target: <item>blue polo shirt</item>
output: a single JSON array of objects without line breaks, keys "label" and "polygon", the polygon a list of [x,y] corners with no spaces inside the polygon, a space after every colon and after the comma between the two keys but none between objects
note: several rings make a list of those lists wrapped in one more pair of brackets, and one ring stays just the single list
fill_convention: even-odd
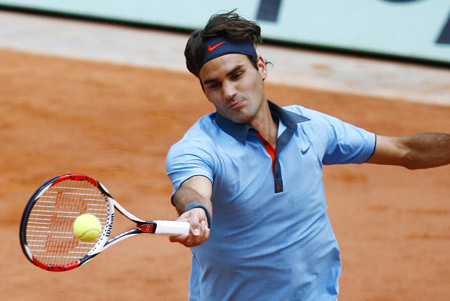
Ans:
[{"label": "blue polo shirt", "polygon": [[215,112],[201,118],[188,130],[183,138],[170,148],[166,162],[167,172],[176,191],[185,180],[197,175],[206,176],[212,183],[213,189],[212,194],[213,214],[210,237],[205,243],[191,249],[193,254],[190,281],[190,300],[335,300],[338,294],[338,280],[341,270],[341,264],[338,245],[327,215],[322,173],[324,164],[364,163],[374,152],[376,138],[374,134],[319,112],[296,105],[282,108],[273,103],[269,102],[273,117],[278,121],[278,138],[275,157],[270,156],[257,132],[248,126],[232,123]]}]

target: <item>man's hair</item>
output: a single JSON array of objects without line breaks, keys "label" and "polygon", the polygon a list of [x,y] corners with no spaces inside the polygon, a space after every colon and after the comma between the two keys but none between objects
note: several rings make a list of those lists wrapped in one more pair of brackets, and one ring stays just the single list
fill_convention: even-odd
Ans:
[{"label": "man's hair", "polygon": [[[197,71],[198,71],[204,57],[204,52],[203,43],[209,39],[219,36],[223,36],[236,41],[249,41],[256,45],[262,41],[261,36],[261,31],[260,27],[257,23],[245,19],[240,16],[234,11],[213,15],[209,20],[204,29],[194,31],[191,35],[186,45],[185,51],[186,65],[188,70],[195,75],[198,76]],[[257,58],[255,57],[250,59],[255,67],[256,67]]]}]

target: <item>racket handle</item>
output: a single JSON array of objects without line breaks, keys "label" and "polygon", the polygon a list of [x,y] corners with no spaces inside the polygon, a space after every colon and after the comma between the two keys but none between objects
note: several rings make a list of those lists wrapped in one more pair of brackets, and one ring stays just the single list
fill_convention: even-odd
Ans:
[{"label": "racket handle", "polygon": [[187,222],[172,221],[162,220],[157,220],[153,222],[155,222],[157,226],[155,232],[157,234],[188,234],[190,231],[190,224]]}]

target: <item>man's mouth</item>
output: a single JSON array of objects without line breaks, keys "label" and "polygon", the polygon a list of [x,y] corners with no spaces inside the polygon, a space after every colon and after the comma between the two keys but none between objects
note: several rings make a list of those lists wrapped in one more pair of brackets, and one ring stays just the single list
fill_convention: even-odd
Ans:
[{"label": "man's mouth", "polygon": [[244,100],[237,100],[239,101],[234,101],[229,107],[229,109],[233,109],[232,110],[240,108],[244,103]]}]

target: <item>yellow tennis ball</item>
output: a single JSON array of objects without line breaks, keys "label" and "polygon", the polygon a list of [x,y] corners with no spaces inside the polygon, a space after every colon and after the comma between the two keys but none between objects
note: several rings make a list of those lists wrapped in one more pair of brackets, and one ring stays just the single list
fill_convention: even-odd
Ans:
[{"label": "yellow tennis ball", "polygon": [[78,216],[75,220],[73,224],[73,232],[80,240],[85,241],[92,241],[96,239],[100,235],[101,231],[101,224],[97,217],[91,214],[83,214]]}]

